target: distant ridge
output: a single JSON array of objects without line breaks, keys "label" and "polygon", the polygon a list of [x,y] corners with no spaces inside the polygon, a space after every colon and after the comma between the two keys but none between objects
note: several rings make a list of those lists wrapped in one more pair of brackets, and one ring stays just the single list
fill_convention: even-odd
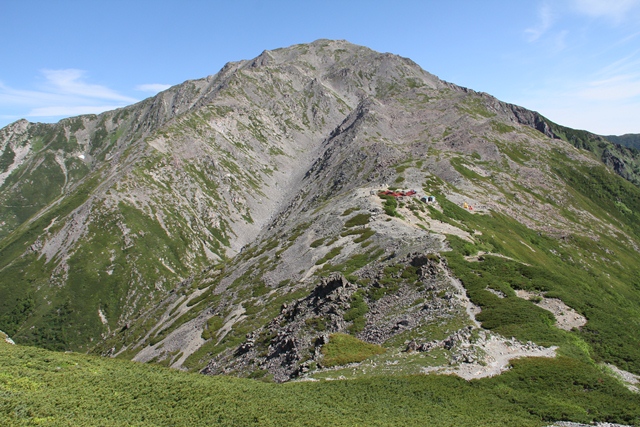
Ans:
[{"label": "distant ridge", "polygon": [[604,138],[612,142],[628,147],[640,150],[640,134],[626,134],[624,135],[616,136],[614,135],[604,136]]}]

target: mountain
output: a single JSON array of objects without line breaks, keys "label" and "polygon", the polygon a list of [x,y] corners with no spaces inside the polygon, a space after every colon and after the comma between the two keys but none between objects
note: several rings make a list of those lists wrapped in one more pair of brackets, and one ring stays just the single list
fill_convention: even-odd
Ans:
[{"label": "mountain", "polygon": [[[577,148],[589,151],[593,153],[606,165],[617,174],[640,187],[640,152],[629,143],[624,143],[620,140],[610,136],[604,137],[582,130],[577,130],[565,127],[544,119],[549,126],[554,138],[562,139],[572,144]],[[633,140],[626,139],[627,142],[631,142]]]},{"label": "mountain", "polygon": [[616,144],[637,149],[635,150],[640,150],[640,134],[623,134],[625,135],[616,136],[614,135],[604,136],[604,138]]},{"label": "mountain", "polygon": [[[322,40],[261,53],[256,59],[229,63],[214,76],[183,83],[137,104],[100,115],[80,116],[49,125],[19,121],[0,130],[0,226],[0,327],[18,343],[157,363],[180,369],[277,381],[380,377],[424,373],[452,373],[467,379],[490,377],[514,366],[517,372],[502,381],[517,401],[530,391],[523,378],[544,378],[544,391],[572,383],[571,391],[533,404],[537,415],[552,407],[545,419],[635,421],[632,411],[609,405],[596,415],[571,399],[589,389],[616,400],[637,399],[613,374],[634,378],[640,371],[640,193],[635,166],[638,152],[624,151],[590,133],[562,127],[529,110],[438,79],[408,59],[340,41]],[[584,375],[607,380],[583,383]]]}]

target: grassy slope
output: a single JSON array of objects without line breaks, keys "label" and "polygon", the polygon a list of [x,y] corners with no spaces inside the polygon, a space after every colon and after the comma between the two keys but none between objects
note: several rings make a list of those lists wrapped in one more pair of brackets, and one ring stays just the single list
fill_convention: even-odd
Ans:
[{"label": "grassy slope", "polygon": [[63,426],[93,425],[114,426],[125,425],[148,426],[188,425],[337,426],[435,425],[444,426],[510,425],[529,426],[545,425],[546,421],[562,419],[589,421],[595,419],[630,423],[640,421],[640,399],[591,365],[565,358],[550,361],[533,359],[517,361],[513,370],[499,377],[471,382],[448,376],[381,377],[356,380],[269,384],[251,380],[223,377],[209,377],[178,372],[156,366],[76,354],[57,353],[31,347],[11,346],[1,342],[0,350],[0,424],[9,426],[30,425]]},{"label": "grassy slope", "polygon": [[602,161],[610,167],[612,167],[612,162],[617,163],[619,168],[616,172],[635,185],[640,186],[640,153],[637,146],[637,136],[629,135],[631,138],[623,140],[607,137],[602,137],[583,130],[576,130],[559,125],[547,120],[548,123],[553,131],[557,136],[578,148],[592,152]]},{"label": "grassy slope", "polygon": [[[446,254],[449,265],[463,283],[471,300],[483,309],[478,318],[485,328],[493,329],[505,336],[514,336],[522,340],[531,340],[539,344],[560,346],[560,353],[588,362],[606,361],[636,373],[640,372],[640,350],[637,344],[640,339],[640,266],[637,253],[621,235],[613,236],[595,231],[595,239],[575,234],[557,238],[532,231],[512,219],[502,215],[474,215],[441,198],[444,214],[432,213],[440,220],[461,224],[469,230],[482,232],[475,244],[467,243],[453,236],[448,237],[453,250]],[[571,204],[592,213],[595,217],[615,222],[637,241],[640,235],[640,189],[601,168],[579,168],[557,161],[556,172],[571,188]],[[517,288],[545,292],[548,297],[557,297],[588,318],[588,324],[579,331],[564,332],[554,327],[552,316],[532,303],[516,297],[514,292]],[[500,253],[516,260],[511,262],[502,258],[489,257],[483,262],[466,262],[462,255],[474,254],[479,250]],[[507,297],[502,299],[489,292],[486,288],[502,291]]]},{"label": "grassy slope", "polygon": [[[96,173],[88,178],[59,204],[54,206],[32,223],[23,224],[7,237],[0,241],[0,295],[7,296],[0,299],[0,328],[8,333],[18,342],[56,350],[81,350],[107,330],[98,317],[99,308],[110,322],[110,328],[115,328],[123,310],[123,302],[132,291],[141,292],[141,305],[155,298],[155,288],[169,285],[189,275],[189,269],[209,262],[203,251],[194,251],[189,244],[195,240],[183,216],[164,210],[165,225],[174,233],[169,236],[149,214],[124,203],[120,204],[118,212],[104,208],[100,203],[93,206],[92,221],[85,234],[79,239],[77,248],[68,258],[69,271],[58,268],[59,257],[47,262],[39,253],[26,250],[48,229],[53,236],[64,223],[64,219],[89,198],[99,183],[100,175]],[[220,232],[219,237],[208,239],[209,248],[215,252],[228,241],[224,231],[211,228],[211,232]],[[127,244],[120,226],[128,229],[131,242]],[[161,260],[174,269],[159,266],[157,260]],[[56,286],[64,282],[65,286]]]}]

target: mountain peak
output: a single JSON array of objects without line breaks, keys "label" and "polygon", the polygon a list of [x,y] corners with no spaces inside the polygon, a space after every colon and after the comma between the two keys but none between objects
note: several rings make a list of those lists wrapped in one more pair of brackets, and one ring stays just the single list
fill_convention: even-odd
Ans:
[{"label": "mountain peak", "polygon": [[339,40],[319,40],[264,52],[253,59],[227,63],[216,75],[186,82],[132,106],[102,114],[76,117],[43,127],[20,121],[0,133],[0,201],[0,327],[17,341],[50,348],[81,350],[218,374],[287,379],[445,372],[468,378],[499,374],[515,357],[540,356],[551,373],[556,355],[591,364],[601,360],[640,373],[639,331],[617,325],[639,323],[640,189],[605,168],[602,158],[620,170],[634,169],[599,140],[607,156],[583,149],[595,140],[591,136],[551,123],[539,114],[437,79],[410,60]]}]

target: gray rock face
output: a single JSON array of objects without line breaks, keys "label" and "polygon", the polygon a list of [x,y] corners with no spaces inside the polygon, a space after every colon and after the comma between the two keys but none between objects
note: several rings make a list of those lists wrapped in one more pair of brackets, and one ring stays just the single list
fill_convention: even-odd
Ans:
[{"label": "gray rock face", "polygon": [[[334,273],[321,279],[318,285],[305,297],[282,306],[279,314],[264,327],[248,333],[244,342],[211,360],[202,372],[206,374],[214,374],[262,371],[270,373],[275,381],[287,381],[309,371],[309,365],[322,366],[323,356],[320,348],[328,342],[330,334],[354,332],[354,319],[348,313],[357,307],[356,292],[384,290],[385,285],[381,283],[386,267],[393,265],[410,265],[419,268],[419,282],[399,281],[399,289],[378,299],[367,298],[367,309],[363,311],[365,325],[356,337],[368,342],[381,344],[404,332],[452,315],[461,308],[452,296],[455,291],[442,277],[442,267],[422,254],[411,253],[400,259],[393,259],[369,265],[367,270],[360,273],[364,277],[377,277],[370,286],[360,287],[346,279],[342,274]],[[465,329],[448,340],[456,340],[459,334],[470,333]]]},{"label": "gray rock face", "polygon": [[531,111],[516,105],[509,105],[509,106],[515,117],[517,123],[528,126],[534,129],[551,138],[555,138],[556,136],[551,129],[551,128],[544,118],[536,112]]},{"label": "gray rock face", "polygon": [[[347,323],[342,316],[349,307],[350,299],[357,288],[355,284],[349,283],[341,274],[334,274],[322,280],[308,297],[283,305],[281,312],[265,328],[248,334],[245,341],[232,352],[212,360],[202,372],[208,374],[248,371],[257,367],[271,373],[275,381],[285,381],[297,376],[300,370],[300,362],[310,360],[310,354],[319,359],[319,348],[328,341],[328,334],[346,330]],[[314,333],[314,328],[309,326],[315,320],[322,323],[322,331]]]}]

